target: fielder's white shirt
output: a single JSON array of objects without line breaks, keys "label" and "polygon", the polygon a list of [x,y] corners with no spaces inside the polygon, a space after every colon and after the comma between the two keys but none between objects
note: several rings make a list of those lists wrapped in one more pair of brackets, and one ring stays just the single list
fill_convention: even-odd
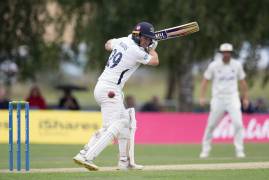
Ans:
[{"label": "fielder's white shirt", "polygon": [[147,64],[150,60],[153,57],[144,50],[144,49],[139,46],[132,40],[131,36],[127,36],[129,37],[125,37],[117,39],[113,39],[111,42],[112,47],[112,51],[108,59],[107,64],[103,72],[99,78],[98,80],[100,80],[112,83],[117,85],[123,88],[123,87],[125,83],[140,65],[141,63],[143,64]]},{"label": "fielder's white shirt", "polygon": [[213,98],[222,98],[239,97],[238,86],[238,80],[242,80],[244,79],[246,75],[244,71],[241,63],[233,59],[231,59],[229,63],[225,64],[222,60],[216,60],[210,63],[204,74],[204,78],[208,80],[212,80],[212,94]]}]

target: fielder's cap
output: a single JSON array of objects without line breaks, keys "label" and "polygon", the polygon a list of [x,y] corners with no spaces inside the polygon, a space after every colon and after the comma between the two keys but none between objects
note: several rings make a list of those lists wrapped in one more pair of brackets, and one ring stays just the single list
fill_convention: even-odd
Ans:
[{"label": "fielder's cap", "polygon": [[153,39],[155,39],[154,29],[153,25],[147,22],[141,22],[137,24],[134,29],[132,33],[133,34],[137,34]]},{"label": "fielder's cap", "polygon": [[229,43],[224,43],[220,45],[219,51],[222,52],[232,52],[233,50],[233,45]]}]

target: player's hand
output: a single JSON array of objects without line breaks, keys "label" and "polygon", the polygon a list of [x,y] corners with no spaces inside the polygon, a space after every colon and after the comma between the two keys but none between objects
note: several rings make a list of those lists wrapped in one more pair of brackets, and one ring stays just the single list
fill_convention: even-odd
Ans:
[{"label": "player's hand", "polygon": [[201,107],[205,106],[206,102],[206,99],[204,97],[200,97],[199,102],[200,106],[203,106]]},{"label": "player's hand", "polygon": [[149,45],[149,49],[154,49],[154,51],[157,47],[158,43],[158,41],[154,40],[152,40],[152,42],[150,46]]},{"label": "player's hand", "polygon": [[243,109],[246,110],[248,108],[249,104],[249,100],[246,98],[245,97],[242,101]]}]

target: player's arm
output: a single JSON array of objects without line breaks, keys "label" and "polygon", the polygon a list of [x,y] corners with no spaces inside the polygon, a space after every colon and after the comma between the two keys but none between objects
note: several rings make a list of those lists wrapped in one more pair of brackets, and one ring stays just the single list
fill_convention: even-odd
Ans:
[{"label": "player's arm", "polygon": [[159,65],[158,53],[154,50],[156,49],[150,49],[149,52],[150,56],[151,54],[151,58],[150,61],[146,64],[148,65],[155,66]]},{"label": "player's arm", "polygon": [[115,39],[109,39],[105,44],[105,49],[110,52],[111,51],[112,51],[116,44],[117,45],[120,41],[121,40],[117,39],[113,38]]},{"label": "player's arm", "polygon": [[111,50],[112,52],[112,41],[115,39],[112,39],[108,40],[105,44],[105,49],[110,52]]},{"label": "player's arm", "polygon": [[199,102],[201,106],[204,106],[206,102],[205,95],[206,93],[209,80],[208,80],[205,78],[204,77],[201,84],[200,95]]},{"label": "player's arm", "polygon": [[156,47],[156,46],[154,47],[149,47],[148,49],[142,50],[139,48],[135,48],[134,51],[136,58],[136,59],[138,62],[143,64],[146,65],[156,66],[159,65],[159,61],[158,54],[155,49]]},{"label": "player's arm", "polygon": [[206,93],[209,80],[211,80],[213,77],[213,70],[214,68],[212,63],[210,63],[210,64],[206,70],[203,76],[203,79],[201,84],[200,95],[199,102],[201,106],[204,106],[206,102],[206,98],[205,97]]},{"label": "player's arm", "polygon": [[242,98],[242,105],[244,109],[248,108],[249,104],[248,92],[248,88],[247,83],[245,79],[246,75],[243,68],[241,64],[239,66],[238,76],[239,82],[239,86]]},{"label": "player's arm", "polygon": [[245,79],[241,79],[243,80],[239,80],[239,84],[242,98],[242,104],[244,109],[246,109],[248,107],[249,103],[248,93],[248,89],[247,82],[246,83]]}]

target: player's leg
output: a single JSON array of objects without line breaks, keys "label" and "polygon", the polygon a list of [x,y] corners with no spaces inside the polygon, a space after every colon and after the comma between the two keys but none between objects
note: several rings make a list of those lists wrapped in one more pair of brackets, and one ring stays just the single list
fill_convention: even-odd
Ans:
[{"label": "player's leg", "polygon": [[102,124],[103,127],[93,134],[90,138],[87,144],[85,145],[84,146],[80,151],[75,157],[78,157],[85,156],[90,147],[91,147],[99,140],[102,135],[107,129],[110,123],[111,122],[108,122],[107,118],[104,118],[102,119],[103,125]]},{"label": "player's leg", "polygon": [[80,152],[82,154],[86,154],[86,153],[89,149],[91,147],[98,141],[101,136],[106,130],[106,128],[102,128],[100,129],[92,135],[92,136],[89,141]]},{"label": "player's leg", "polygon": [[121,170],[127,170],[129,166],[129,153],[128,155],[129,150],[130,132],[130,128],[125,126],[119,134],[118,138],[119,154],[118,169]]},{"label": "player's leg", "polygon": [[[111,124],[109,127],[93,145],[88,150],[85,156],[87,161],[82,164],[89,170],[98,170],[98,166],[96,169],[96,167],[93,163],[93,161],[104,149],[118,134],[120,131],[124,126],[124,122],[122,122],[119,120]],[[113,117],[113,116],[114,115],[110,116]],[[103,113],[103,110],[102,111]]]},{"label": "player's leg", "polygon": [[93,161],[102,151],[113,139],[117,137],[119,133],[122,129],[124,126],[124,122],[119,121],[115,121],[104,133],[96,143],[87,151],[86,155],[86,159],[90,161]]},{"label": "player's leg", "polygon": [[[129,164],[129,160],[128,153],[129,149],[130,133],[130,117],[128,111],[127,111],[124,106],[122,109],[121,116],[123,118],[128,119],[128,125],[123,128],[119,134],[118,139],[119,153],[118,170],[124,170],[128,169]],[[122,93],[122,99],[124,99],[124,93]]]},{"label": "player's leg", "polygon": [[216,99],[212,99],[211,101],[209,117],[208,118],[207,123],[204,134],[202,142],[202,151],[200,155],[200,158],[204,158],[208,157],[211,149],[211,143],[213,136],[213,132],[219,121],[224,114],[225,113],[224,106],[221,100]]},{"label": "player's leg", "polygon": [[245,157],[244,148],[244,129],[243,125],[242,118],[241,106],[239,98],[237,99],[233,99],[227,108],[227,110],[232,120],[232,121],[234,128],[234,143],[235,147],[236,157],[240,158],[244,158]]},{"label": "player's leg", "polygon": [[[89,141],[77,155],[73,157],[74,162],[80,165],[83,165],[84,167],[84,163],[86,162],[86,154],[89,149],[99,140],[102,135],[106,130],[109,125],[109,120],[108,122],[107,118],[103,118],[105,116],[102,116],[102,117],[103,128],[102,128],[96,132],[90,137]],[[94,91],[94,96],[98,104],[101,106],[102,102],[107,98],[107,95],[105,93],[104,89],[105,89],[104,85],[97,83],[97,84]]]},{"label": "player's leg", "polygon": [[119,152],[120,156],[118,164],[118,169],[124,170],[129,169],[143,169],[143,166],[141,165],[136,164],[134,160],[134,155],[135,139],[136,123],[135,110],[134,108],[130,108],[126,110],[124,108],[125,113],[125,117],[127,115],[128,120],[129,118],[129,126],[124,128],[119,135],[118,141],[119,145]]},{"label": "player's leg", "polygon": [[121,117],[121,110],[123,106],[124,108],[123,101],[121,96],[121,92],[117,92],[117,90],[115,90],[115,97],[111,98],[108,98],[107,94],[108,90],[106,93],[104,98],[102,97],[101,105],[101,109],[103,120],[104,123],[108,122],[108,126],[107,130],[106,130],[92,147],[90,147],[86,154],[86,159],[89,164],[87,163],[84,164],[87,169],[92,170],[91,164],[92,162],[103,150],[114,138],[116,138],[123,127],[127,126],[128,122],[129,121]]},{"label": "player's leg", "polygon": [[77,155],[73,157],[74,162],[80,165],[83,165],[83,161],[84,162],[86,161],[86,157],[85,157],[87,152],[89,149],[91,147],[99,140],[101,136],[106,130],[106,128],[102,128],[96,132],[91,136],[89,141],[80,151]]}]

